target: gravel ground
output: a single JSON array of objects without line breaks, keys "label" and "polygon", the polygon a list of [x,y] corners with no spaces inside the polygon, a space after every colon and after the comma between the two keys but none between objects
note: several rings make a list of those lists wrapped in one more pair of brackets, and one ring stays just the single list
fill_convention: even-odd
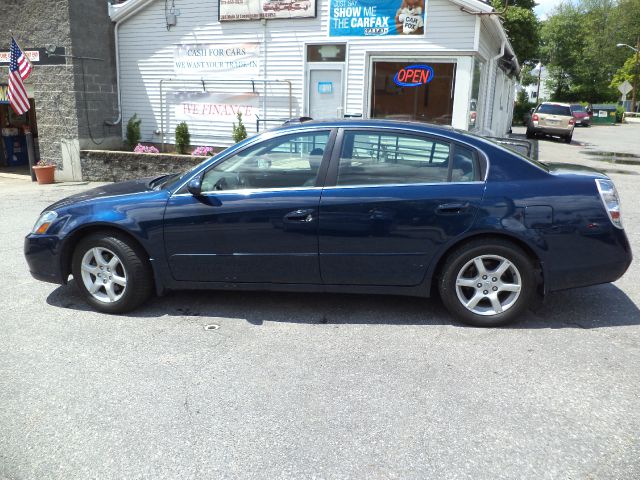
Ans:
[{"label": "gravel ground", "polygon": [[[29,276],[22,254],[22,239],[46,204],[92,185],[36,186],[27,181],[0,177],[0,290],[4,292],[0,308],[0,479],[198,479],[225,478],[288,479],[629,479],[640,478],[640,310],[639,266],[637,260],[620,282],[553,294],[539,310],[527,314],[514,327],[488,330],[466,327],[453,321],[438,301],[396,297],[225,292],[177,293],[156,300],[129,316],[112,316],[90,312],[73,289],[37,282]],[[640,165],[614,165],[584,154],[584,150],[640,152],[640,126],[577,129],[571,146],[554,141],[540,141],[540,159],[598,165],[627,173],[610,173],[621,193],[625,226],[635,251],[640,253],[640,215],[634,206],[640,204]],[[204,330],[209,323],[220,328]]]}]

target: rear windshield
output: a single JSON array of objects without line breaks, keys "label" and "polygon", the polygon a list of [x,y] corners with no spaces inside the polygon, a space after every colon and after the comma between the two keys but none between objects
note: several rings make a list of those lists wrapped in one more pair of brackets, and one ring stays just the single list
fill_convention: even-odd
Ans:
[{"label": "rear windshield", "polygon": [[578,105],[573,105],[571,106],[571,110],[575,112],[586,112],[586,110],[584,106],[577,104]]},{"label": "rear windshield", "polygon": [[537,111],[541,113],[556,115],[560,115],[571,116],[571,111],[569,107],[565,106],[549,104],[541,104]]}]

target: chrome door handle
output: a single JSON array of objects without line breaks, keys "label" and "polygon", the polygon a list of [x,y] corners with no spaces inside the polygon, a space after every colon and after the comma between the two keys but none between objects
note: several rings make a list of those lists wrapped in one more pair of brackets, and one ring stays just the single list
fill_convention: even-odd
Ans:
[{"label": "chrome door handle", "polygon": [[441,214],[458,214],[468,209],[470,203],[448,203],[439,205],[436,209],[436,213]]},{"label": "chrome door handle", "polygon": [[316,209],[300,209],[287,213],[284,217],[284,221],[295,222],[299,222],[306,223],[311,222],[315,219],[314,214]]}]

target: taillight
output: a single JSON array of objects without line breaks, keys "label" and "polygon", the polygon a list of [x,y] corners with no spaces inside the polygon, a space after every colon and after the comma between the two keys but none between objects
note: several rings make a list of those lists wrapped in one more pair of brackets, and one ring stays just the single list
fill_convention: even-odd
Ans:
[{"label": "taillight", "polygon": [[575,125],[575,119],[573,118],[572,117],[569,121],[569,125]]},{"label": "taillight", "polygon": [[477,112],[473,111],[472,113],[471,111],[471,119],[475,120],[477,117]]},{"label": "taillight", "polygon": [[612,181],[607,179],[596,179],[595,181],[602,201],[609,217],[614,226],[621,229],[623,228],[620,211],[620,203],[618,194]]},{"label": "taillight", "polygon": [[535,122],[539,121],[539,118],[537,114],[533,114],[532,119],[532,121],[537,121]]}]

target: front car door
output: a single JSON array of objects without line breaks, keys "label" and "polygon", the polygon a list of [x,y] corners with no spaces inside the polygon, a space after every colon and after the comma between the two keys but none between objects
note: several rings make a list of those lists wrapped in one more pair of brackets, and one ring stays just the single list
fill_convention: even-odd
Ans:
[{"label": "front car door", "polygon": [[320,283],[317,234],[319,201],[321,192],[319,171],[324,158],[328,160],[334,135],[330,130],[281,135],[250,146],[214,165],[203,173],[201,182],[202,194],[198,196],[191,195],[184,187],[169,199],[164,220],[165,248],[172,276],[179,281],[214,282],[304,283]]},{"label": "front car door", "polygon": [[480,160],[477,152],[471,147],[421,133],[370,129],[347,129],[339,133],[320,206],[319,242],[321,274],[325,285],[378,285],[411,286],[420,284],[432,259],[439,248],[471,227],[481,202],[484,190]]}]

